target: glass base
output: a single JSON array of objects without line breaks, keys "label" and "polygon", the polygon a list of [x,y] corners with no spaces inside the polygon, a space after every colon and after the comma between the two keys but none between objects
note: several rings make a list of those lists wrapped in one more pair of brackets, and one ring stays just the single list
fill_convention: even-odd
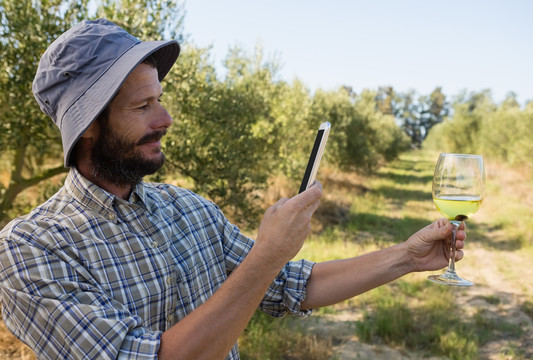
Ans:
[{"label": "glass base", "polygon": [[466,287],[474,285],[474,283],[470,281],[458,277],[456,273],[448,270],[446,272],[440,275],[434,275],[428,276],[429,280],[439,284],[447,285],[452,286],[459,286]]}]

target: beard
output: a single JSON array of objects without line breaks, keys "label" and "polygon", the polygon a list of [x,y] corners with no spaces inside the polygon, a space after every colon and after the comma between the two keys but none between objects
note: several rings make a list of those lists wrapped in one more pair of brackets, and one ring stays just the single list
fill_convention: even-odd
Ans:
[{"label": "beard", "polygon": [[165,134],[167,130],[160,130],[144,135],[141,139],[136,142],[130,142],[112,131],[105,120],[101,124],[101,130],[100,135],[91,150],[91,167],[92,175],[103,181],[112,183],[117,186],[131,186],[132,189],[141,182],[144,176],[155,173],[162,167],[165,161],[165,155],[161,152],[159,159],[151,160],[145,158],[141,152],[136,149],[136,146],[151,142],[160,140]]}]

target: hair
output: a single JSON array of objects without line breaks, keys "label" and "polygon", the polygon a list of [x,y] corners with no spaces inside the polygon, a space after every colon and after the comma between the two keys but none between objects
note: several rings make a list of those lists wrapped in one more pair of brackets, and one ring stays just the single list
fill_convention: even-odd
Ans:
[{"label": "hair", "polygon": [[[73,166],[77,165],[77,156],[79,151],[79,147],[80,141],[78,139],[72,149],[71,154],[69,158],[69,162],[68,166]],[[93,122],[100,122],[100,123],[108,121],[109,111],[109,104],[97,117]],[[157,68],[157,59],[153,54],[149,54],[141,63],[146,64],[154,68]],[[110,104],[113,101],[114,97],[110,100]]]},{"label": "hair", "polygon": [[147,64],[153,67],[153,68],[157,68],[157,62],[156,58],[153,54],[149,54],[142,62],[142,63]]}]

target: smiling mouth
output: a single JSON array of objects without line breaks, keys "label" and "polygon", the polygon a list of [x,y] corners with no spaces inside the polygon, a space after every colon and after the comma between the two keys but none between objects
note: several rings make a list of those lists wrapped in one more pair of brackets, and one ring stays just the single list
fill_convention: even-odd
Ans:
[{"label": "smiling mouth", "polygon": [[137,143],[137,145],[152,144],[157,143],[159,146],[161,138],[166,134],[166,130],[159,130],[151,133],[147,134],[140,139]]}]

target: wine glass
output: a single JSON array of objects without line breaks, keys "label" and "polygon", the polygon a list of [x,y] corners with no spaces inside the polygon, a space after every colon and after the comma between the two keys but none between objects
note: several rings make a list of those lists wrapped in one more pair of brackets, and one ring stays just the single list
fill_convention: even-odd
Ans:
[{"label": "wine glass", "polygon": [[481,155],[441,153],[435,169],[432,188],[432,195],[436,207],[442,215],[449,219],[453,226],[452,233],[451,253],[449,259],[449,265],[445,273],[438,275],[431,275],[427,279],[440,284],[459,286],[473,286],[472,282],[459,277],[455,270],[456,236],[456,232],[461,222],[467,220],[480,208],[483,199],[485,183],[485,176],[483,159]]}]

